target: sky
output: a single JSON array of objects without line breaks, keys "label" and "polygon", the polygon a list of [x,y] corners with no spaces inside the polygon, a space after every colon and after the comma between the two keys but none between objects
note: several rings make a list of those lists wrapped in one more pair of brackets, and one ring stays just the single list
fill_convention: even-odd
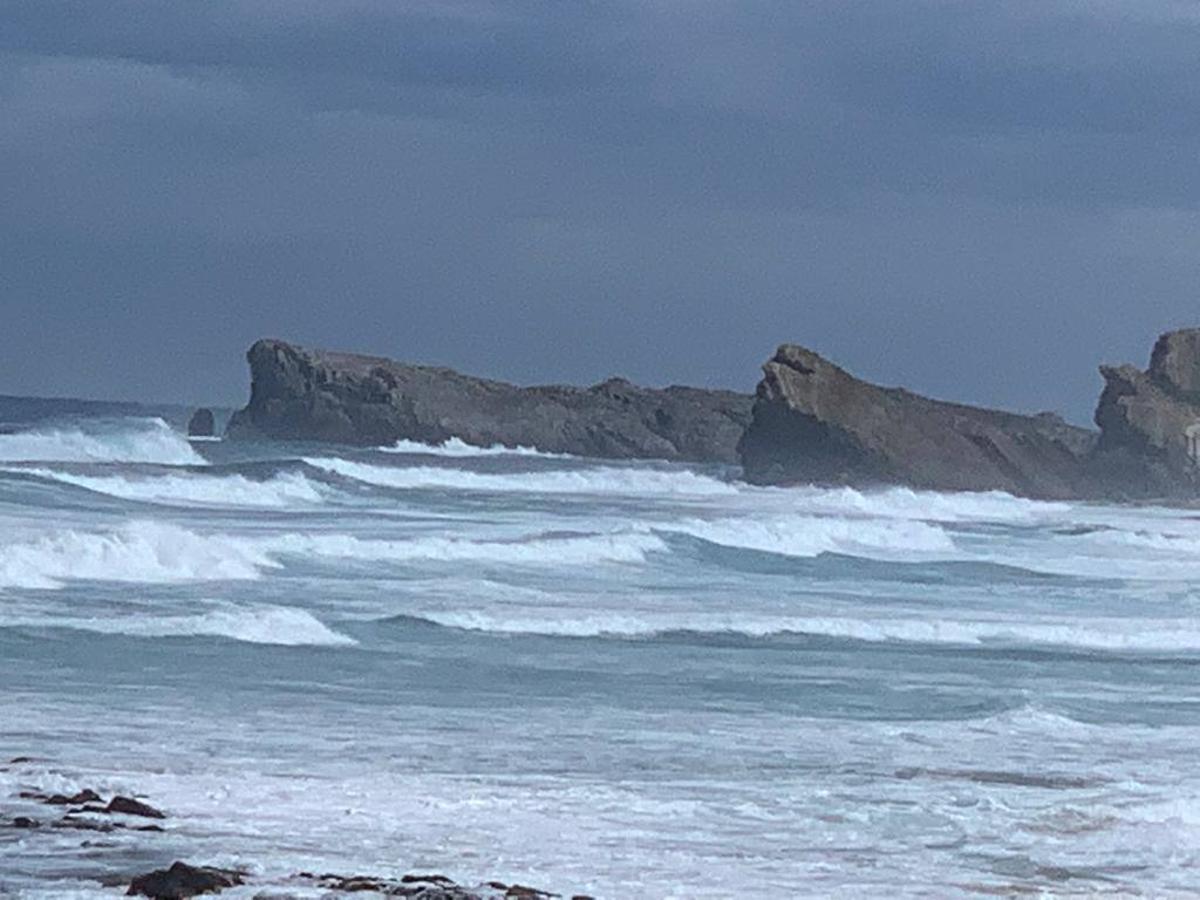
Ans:
[{"label": "sky", "polygon": [[1103,362],[1146,362],[1157,333],[1200,321],[1200,3],[1159,0],[936,2],[932,0],[681,0],[677,2],[472,0],[105,0],[0,0],[0,393],[239,404],[248,393],[244,349],[263,335],[441,365],[518,382],[592,382],[617,373],[648,384],[687,383],[753,390],[762,364],[780,342],[804,343],[863,377],[949,399],[1090,419]]}]

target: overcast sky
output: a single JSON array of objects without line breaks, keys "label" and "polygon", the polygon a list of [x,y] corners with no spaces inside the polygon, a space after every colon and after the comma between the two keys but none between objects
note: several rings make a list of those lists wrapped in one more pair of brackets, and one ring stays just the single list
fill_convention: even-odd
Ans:
[{"label": "overcast sky", "polygon": [[955,399],[1090,418],[1101,361],[1145,361],[1157,332],[1200,320],[1200,5],[1190,0],[955,2],[822,0],[647,2],[432,0],[207,0],[203,2],[0,0],[0,392],[237,403],[246,395],[245,347],[261,335],[451,366],[517,381],[592,381],[616,373],[649,383],[695,383],[753,390],[761,364],[781,341],[804,343],[865,377]]}]

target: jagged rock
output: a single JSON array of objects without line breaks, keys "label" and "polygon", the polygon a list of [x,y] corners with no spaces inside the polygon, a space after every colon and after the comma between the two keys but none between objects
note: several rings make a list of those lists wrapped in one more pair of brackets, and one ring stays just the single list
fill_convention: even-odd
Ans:
[{"label": "jagged rock", "polygon": [[178,900],[209,893],[216,893],[243,883],[240,873],[211,867],[198,867],[177,861],[169,869],[159,870],[134,878],[126,893],[130,896],[142,896],[164,900]]},{"label": "jagged rock", "polygon": [[1095,441],[1094,433],[1068,425],[1053,415],[1028,416],[932,400],[899,388],[885,388],[859,380],[810,350],[794,345],[783,345],[766,365],[757,391],[752,421],[739,446],[746,479],[760,483],[897,483],[937,490],[1001,490],[1038,497],[1071,497],[1088,494],[1093,486],[1087,461]]},{"label": "jagged rock", "polygon": [[252,378],[250,404],[234,415],[227,430],[228,436],[327,441],[369,446],[389,444],[401,439],[437,444],[454,437],[475,445],[531,446],[543,451],[612,458],[651,458],[736,463],[736,445],[750,417],[752,397],[732,392],[673,386],[665,389],[640,388],[622,379],[611,379],[589,388],[566,386],[523,387],[464,375],[450,369],[402,364],[382,358],[304,349],[275,339],[256,342],[247,353]]},{"label": "jagged rock", "polygon": [[108,813],[117,813],[157,819],[166,819],[165,814],[151,806],[135,799],[116,795],[102,811]]}]

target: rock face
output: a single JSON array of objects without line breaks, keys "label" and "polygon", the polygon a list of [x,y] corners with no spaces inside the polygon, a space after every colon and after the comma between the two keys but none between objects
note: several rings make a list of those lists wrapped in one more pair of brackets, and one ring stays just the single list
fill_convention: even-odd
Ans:
[{"label": "rock face", "polygon": [[235,414],[227,430],[227,436],[326,441],[371,446],[390,444],[400,439],[436,444],[455,437],[473,445],[531,446],[543,451],[613,458],[649,458],[728,463],[737,463],[736,445],[750,419],[752,397],[732,392],[677,387],[646,389],[617,378],[586,388],[567,386],[523,387],[464,375],[450,369],[402,364],[381,358],[304,349],[275,339],[256,342],[247,353],[252,379],[250,404]]},{"label": "rock face", "polygon": [[1145,493],[1184,493],[1200,489],[1200,471],[1196,465],[1200,456],[1200,329],[1187,329],[1164,334],[1155,345],[1148,370],[1142,371],[1131,365],[1100,367],[1106,383],[1095,414],[1095,420],[1101,431],[1099,446],[1100,454],[1123,468],[1125,478],[1142,486]]},{"label": "rock face", "polygon": [[807,348],[784,344],[766,364],[757,392],[752,421],[739,445],[746,478],[757,483],[895,483],[936,490],[1001,490],[1035,497],[1072,497],[1090,494],[1094,482],[1087,463],[1096,435],[1051,415],[1027,416],[931,400],[902,389],[881,387],[859,380]]},{"label": "rock face", "polygon": [[194,412],[189,421],[187,430],[190,437],[212,437],[215,433],[215,419],[212,410],[205,408],[199,408]]}]

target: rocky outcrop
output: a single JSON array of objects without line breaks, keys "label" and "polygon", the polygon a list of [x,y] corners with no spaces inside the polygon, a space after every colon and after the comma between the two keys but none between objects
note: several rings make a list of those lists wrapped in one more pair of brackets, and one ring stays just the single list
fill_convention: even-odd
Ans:
[{"label": "rocky outcrop", "polygon": [[649,390],[615,378],[591,387],[553,386],[525,387],[468,376],[450,369],[403,364],[382,358],[304,349],[275,339],[255,342],[248,353],[252,379],[250,403],[233,416],[226,433],[231,438],[257,437],[325,441],[367,446],[391,444],[400,439],[437,444],[454,437],[473,445],[531,446],[543,451],[613,458],[654,458],[735,464],[737,443],[750,419],[752,397],[732,392],[679,387]]},{"label": "rocky outcrop", "polygon": [[1036,497],[1070,497],[1088,494],[1092,479],[1086,463],[1096,439],[1092,432],[1070,426],[1053,415],[1028,416],[932,400],[901,389],[880,387],[858,379],[808,349],[784,344],[766,364],[757,392],[752,421],[739,446],[746,478],[757,483],[896,483],[937,490],[1001,490]]},{"label": "rocky outcrop", "polygon": [[1095,421],[1101,430],[1099,453],[1101,457],[1122,468],[1126,479],[1142,486],[1143,492],[1164,494],[1193,492],[1200,488],[1200,471],[1196,465],[1200,455],[1200,329],[1187,329],[1164,334],[1155,345],[1148,370],[1142,371],[1131,365],[1100,367],[1106,384],[1095,413]]}]

